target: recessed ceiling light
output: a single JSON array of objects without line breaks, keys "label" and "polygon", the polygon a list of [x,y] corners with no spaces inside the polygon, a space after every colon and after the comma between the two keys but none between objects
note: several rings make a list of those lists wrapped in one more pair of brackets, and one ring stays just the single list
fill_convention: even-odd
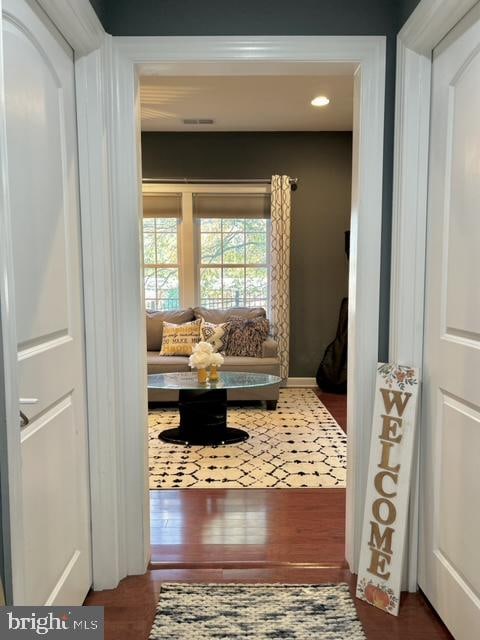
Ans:
[{"label": "recessed ceiling light", "polygon": [[311,101],[311,105],[316,107],[320,107],[328,105],[330,101],[326,96],[317,96]]}]

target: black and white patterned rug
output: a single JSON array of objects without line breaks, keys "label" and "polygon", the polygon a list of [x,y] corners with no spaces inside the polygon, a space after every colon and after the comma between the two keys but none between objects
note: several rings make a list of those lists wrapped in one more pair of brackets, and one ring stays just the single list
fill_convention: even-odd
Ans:
[{"label": "black and white patterned rug", "polygon": [[201,446],[187,447],[165,443],[158,439],[159,432],[178,425],[178,412],[174,409],[160,409],[149,414],[149,455],[150,489],[185,488],[309,488],[344,487],[346,474],[346,436],[334,419],[311,389],[281,389],[277,411],[268,411],[257,406],[244,406],[229,409],[229,424],[246,429],[251,436],[246,442],[214,448]]},{"label": "black and white patterned rug", "polygon": [[156,615],[150,635],[150,640],[218,640],[223,639],[250,640],[366,640],[358,617],[347,584],[329,585],[230,585],[163,584],[161,590]]}]

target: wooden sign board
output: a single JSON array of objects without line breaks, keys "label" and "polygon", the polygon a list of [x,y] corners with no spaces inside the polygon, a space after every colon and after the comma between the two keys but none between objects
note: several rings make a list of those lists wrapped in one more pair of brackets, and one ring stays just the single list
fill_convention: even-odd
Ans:
[{"label": "wooden sign board", "polygon": [[417,369],[390,363],[378,363],[377,370],[372,435],[371,439],[369,467],[358,578],[356,596],[394,615],[398,615],[403,565],[404,544],[406,532],[412,463],[415,443],[415,432],[419,382]]}]

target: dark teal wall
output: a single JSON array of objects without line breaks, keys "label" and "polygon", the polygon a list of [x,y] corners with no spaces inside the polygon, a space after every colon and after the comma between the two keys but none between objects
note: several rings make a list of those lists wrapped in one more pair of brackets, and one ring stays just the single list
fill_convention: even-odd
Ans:
[{"label": "dark teal wall", "polygon": [[125,36],[154,35],[170,36],[179,35],[219,36],[224,35],[387,35],[387,47],[383,198],[382,255],[380,278],[380,322],[379,359],[387,359],[388,347],[392,194],[394,109],[395,53],[396,33],[409,12],[414,8],[415,0],[297,0],[295,3],[279,0],[91,0],[108,32],[112,34]]},{"label": "dark teal wall", "polygon": [[396,0],[298,0],[294,3],[283,0],[96,0],[92,3],[99,13],[107,31],[114,35],[294,35],[369,35],[392,34],[396,31],[400,2]]},{"label": "dark teal wall", "polygon": [[290,133],[157,133],[143,132],[142,137],[142,153],[143,175],[147,177],[232,179],[268,178],[274,173],[285,174],[299,178],[299,187],[292,195],[291,252],[290,286],[291,292],[291,335],[290,376],[313,377],[326,347],[335,336],[341,299],[347,295],[348,267],[344,250],[344,232],[349,229],[351,200],[352,137],[350,132]]}]

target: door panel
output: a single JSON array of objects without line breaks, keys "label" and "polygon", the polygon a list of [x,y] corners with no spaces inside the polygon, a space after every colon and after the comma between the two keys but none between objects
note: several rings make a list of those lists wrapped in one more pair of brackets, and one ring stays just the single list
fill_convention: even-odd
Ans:
[{"label": "door panel", "polygon": [[[44,603],[48,602],[69,562],[73,557],[76,564],[79,560],[76,529],[78,504],[72,497],[76,495],[77,469],[75,421],[71,398],[70,396],[54,406],[45,414],[26,428],[22,434],[23,491],[24,525],[26,530],[34,531],[35,535],[28,536],[26,540],[25,561],[27,568],[37,565],[39,556],[49,558],[42,571],[33,573],[29,582],[30,593]],[[89,568],[85,563],[81,563],[83,572]],[[82,580],[88,579],[88,573]],[[59,484],[59,476],[63,479]]]},{"label": "door panel", "polygon": [[[71,393],[73,387],[72,372],[68,373],[71,368],[77,354],[72,336],[69,335],[50,340],[46,339],[40,345],[20,350],[18,355],[19,391],[21,398],[34,398],[38,400],[35,404],[22,406],[22,410],[31,419],[50,407],[60,399]],[[48,372],[48,375],[40,376],[38,372]]]},{"label": "door panel", "polygon": [[[449,396],[442,394],[442,406],[440,411],[439,426],[441,434],[442,463],[440,467],[439,520],[442,524],[439,533],[438,545],[440,553],[460,573],[476,592],[480,592],[480,554],[478,554],[478,540],[475,528],[471,526],[472,522],[471,509],[477,504],[480,493],[480,476],[478,475],[467,483],[465,477],[457,471],[465,466],[472,469],[478,464],[480,449],[480,414],[476,410]],[[462,545],[458,544],[458,531],[462,532]]]},{"label": "door panel", "polygon": [[430,158],[427,241],[427,270],[425,312],[422,425],[421,431],[419,584],[455,637],[460,640],[477,639],[480,626],[480,556],[477,549],[480,536],[480,477],[478,473],[480,454],[480,292],[476,276],[480,238],[480,117],[480,5],[476,5],[435,50],[433,62]]},{"label": "door panel", "polygon": [[[4,36],[6,53],[8,116],[8,158],[10,167],[21,169],[23,176],[23,188],[10,191],[12,209],[19,214],[12,217],[12,228],[15,251],[14,257],[17,330],[19,345],[37,344],[49,336],[68,331],[68,307],[66,261],[66,215],[64,197],[67,185],[65,175],[67,146],[65,126],[58,126],[64,120],[65,100],[61,82],[40,44],[14,23],[7,24]],[[26,163],[25,154],[27,144],[30,158]],[[35,209],[43,214],[37,216]]]},{"label": "door panel", "polygon": [[446,203],[447,213],[449,219],[448,234],[446,322],[447,332],[462,335],[474,334],[476,341],[480,335],[480,287],[473,287],[467,297],[464,293],[465,283],[471,279],[473,262],[478,254],[478,240],[480,236],[480,217],[477,212],[480,199],[480,142],[472,133],[478,130],[478,110],[480,87],[480,56],[478,51],[473,51],[473,58],[468,58],[450,85],[449,106],[447,119],[448,147],[446,184],[450,186],[450,201]]},{"label": "door panel", "polygon": [[83,318],[75,99],[73,53],[36,3],[23,0],[4,0],[3,38],[4,44],[8,174],[14,260],[16,323],[18,346],[18,385],[21,398],[29,400],[20,406],[30,422],[19,434],[22,462],[22,503],[24,526],[24,550],[26,585],[25,604],[81,604],[91,584],[91,565],[85,380],[84,373]]}]

